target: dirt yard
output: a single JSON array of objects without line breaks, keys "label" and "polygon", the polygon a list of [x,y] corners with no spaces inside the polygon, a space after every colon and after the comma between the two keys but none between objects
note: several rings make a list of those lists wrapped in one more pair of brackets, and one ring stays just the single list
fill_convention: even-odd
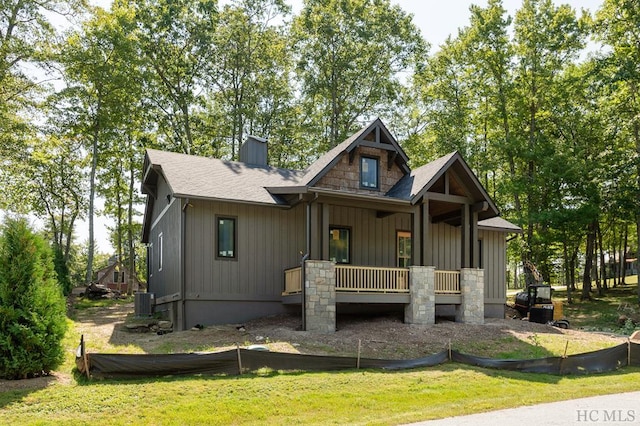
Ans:
[{"label": "dirt yard", "polygon": [[[355,356],[360,344],[362,357],[393,359],[411,359],[434,353],[448,347],[481,356],[494,356],[500,352],[506,353],[528,347],[541,346],[551,341],[556,341],[556,346],[563,346],[567,342],[568,355],[612,346],[626,341],[626,337],[571,329],[563,330],[546,325],[531,323],[517,319],[487,319],[485,325],[469,325],[439,319],[436,324],[423,326],[404,324],[400,315],[373,316],[339,316],[335,334],[320,334],[300,331],[301,321],[299,317],[287,316],[270,317],[241,324],[210,326],[199,329],[163,334],[130,332],[124,325],[133,314],[133,302],[104,308],[91,308],[75,312],[77,333],[84,335],[88,352],[164,353],[171,352],[220,351],[240,346],[261,345],[273,351],[309,354]],[[13,381],[0,380],[0,390],[36,389],[45,387],[53,383],[71,383],[73,379],[70,371],[57,371],[52,376],[29,380]],[[547,356],[542,348],[541,356]]]},{"label": "dirt yard", "polygon": [[568,354],[584,352],[583,348],[599,349],[624,342],[625,337],[570,329],[565,330],[542,324],[531,323],[517,319],[487,319],[485,325],[470,325],[439,319],[436,324],[423,326],[403,324],[401,315],[369,316],[342,315],[338,317],[337,331],[328,335],[301,331],[301,321],[299,317],[289,316],[270,317],[241,324],[210,326],[204,328],[164,334],[129,332],[125,326],[125,320],[133,311],[133,304],[127,304],[104,308],[93,308],[78,313],[78,329],[84,334],[88,349],[112,346],[136,348],[145,353],[204,351],[216,351],[253,345],[263,345],[273,351],[312,354],[325,354],[351,356],[356,355],[360,344],[362,357],[394,359],[416,358],[433,353],[449,347],[482,356],[492,356],[498,349],[507,352],[522,344],[535,346],[543,339],[569,341]]}]

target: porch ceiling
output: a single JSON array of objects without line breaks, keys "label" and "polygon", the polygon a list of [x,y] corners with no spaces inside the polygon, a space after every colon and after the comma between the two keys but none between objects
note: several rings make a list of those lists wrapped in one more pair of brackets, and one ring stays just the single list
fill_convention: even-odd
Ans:
[{"label": "porch ceiling", "polygon": [[446,222],[447,223],[455,226],[460,225],[461,219],[461,205],[458,203],[431,200],[429,203],[429,213],[432,219],[432,223]]}]

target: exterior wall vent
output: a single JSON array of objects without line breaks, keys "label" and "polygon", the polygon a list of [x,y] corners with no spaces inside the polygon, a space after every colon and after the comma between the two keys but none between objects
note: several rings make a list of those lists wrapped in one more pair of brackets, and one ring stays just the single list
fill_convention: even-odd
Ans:
[{"label": "exterior wall vent", "polygon": [[247,164],[262,166],[268,166],[268,156],[267,139],[249,135],[247,139],[241,146],[239,152],[239,160]]},{"label": "exterior wall vent", "polygon": [[153,308],[155,304],[155,297],[154,293],[148,293],[137,292],[135,295],[134,306],[135,304],[135,317],[149,317],[153,315]]}]

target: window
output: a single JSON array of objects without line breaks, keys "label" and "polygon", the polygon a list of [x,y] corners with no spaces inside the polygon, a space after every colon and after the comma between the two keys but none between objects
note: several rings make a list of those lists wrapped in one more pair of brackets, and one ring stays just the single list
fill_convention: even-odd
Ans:
[{"label": "window", "polygon": [[411,233],[406,231],[397,231],[397,263],[398,267],[405,268],[411,266],[412,246]]},{"label": "window", "polygon": [[119,277],[119,273],[118,271],[114,271],[113,274],[113,282],[116,283],[118,282]]},{"label": "window", "polygon": [[225,259],[236,259],[236,241],[237,237],[236,232],[236,219],[227,217],[217,217],[217,257]]},{"label": "window", "polygon": [[378,189],[378,159],[370,157],[361,157],[360,180],[360,184],[362,188],[373,189]]},{"label": "window", "polygon": [[158,271],[161,271],[163,266],[163,235],[161,232],[158,236]]},{"label": "window", "polygon": [[350,229],[342,227],[330,227],[329,232],[329,259],[334,262],[339,263],[346,264],[350,263]]}]

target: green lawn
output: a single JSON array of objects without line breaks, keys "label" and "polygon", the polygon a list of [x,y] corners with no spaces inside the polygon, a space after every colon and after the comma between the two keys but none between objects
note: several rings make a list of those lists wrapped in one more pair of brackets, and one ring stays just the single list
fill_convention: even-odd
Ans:
[{"label": "green lawn", "polygon": [[0,424],[289,424],[396,424],[564,399],[640,389],[640,368],[626,368],[619,372],[581,377],[566,377],[487,370],[452,364],[446,364],[438,367],[400,372],[360,371],[326,373],[245,375],[241,377],[195,377],[118,381],[80,381],[69,385],[58,384],[34,391],[17,391],[0,393]]},{"label": "green lawn", "polygon": [[[616,372],[586,376],[559,376],[540,374],[529,374],[478,368],[450,363],[434,367],[397,372],[363,370],[332,373],[300,373],[264,372],[236,377],[197,376],[131,380],[89,380],[73,372],[70,382],[55,382],[45,387],[26,390],[0,391],[0,424],[154,424],[385,424],[398,424],[579,397],[640,390],[640,368],[628,367]],[[65,344],[68,348],[68,358],[59,371],[70,374],[75,366],[73,352],[79,336],[73,321],[69,320],[70,328]],[[555,343],[540,337],[531,346],[540,348],[541,353],[556,352]],[[600,303],[614,305],[613,301],[593,301],[592,307],[601,309]],[[589,311],[588,304],[575,306],[575,312]],[[514,357],[508,353],[501,357]]]},{"label": "green lawn", "polygon": [[[613,288],[613,280],[609,280],[609,287],[603,296],[598,296],[595,281],[592,285],[592,301],[580,301],[582,283],[578,284],[578,289],[572,293],[572,305],[566,304],[567,294],[566,287],[554,286],[553,300],[563,300],[564,315],[570,322],[572,328],[590,331],[598,331],[629,335],[636,329],[640,329],[638,326],[634,327],[630,324],[619,324],[618,319],[622,314],[640,320],[640,307],[638,303],[637,284],[638,276],[626,276],[626,284]],[[510,289],[507,294],[512,302],[516,293],[522,290]]]}]

